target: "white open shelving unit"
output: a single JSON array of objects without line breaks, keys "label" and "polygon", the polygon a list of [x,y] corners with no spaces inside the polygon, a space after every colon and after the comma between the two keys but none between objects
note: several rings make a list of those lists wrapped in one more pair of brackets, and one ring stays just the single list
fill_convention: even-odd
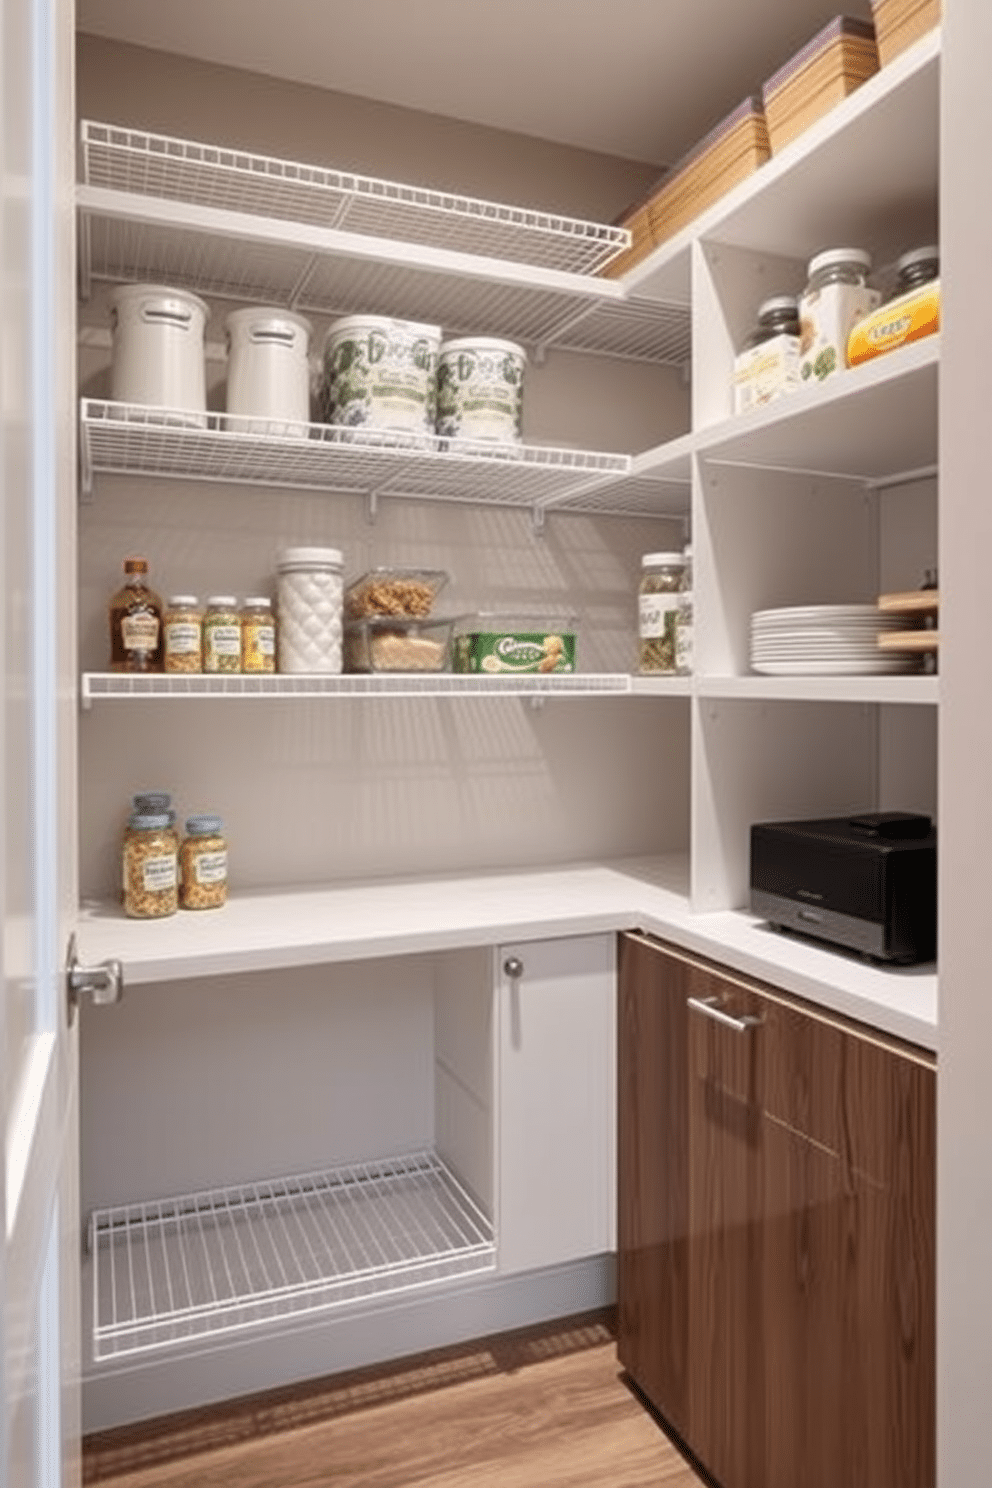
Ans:
[{"label": "white open shelving unit", "polygon": [[[455,676],[221,677],[82,675],[81,703],[256,699],[503,696],[683,699],[691,718],[692,840],[679,885],[642,901],[622,876],[587,903],[574,899],[575,869],[541,881],[554,914],[489,907],[487,884],[444,932],[444,946],[611,930],[641,922],[741,969],[925,1043],[935,1026],[936,971],[903,977],[761,933],[742,909],[746,823],[779,808],[812,815],[815,772],[846,753],[858,757],[833,792],[878,788],[879,714],[912,715],[929,727],[940,693],[936,675],[759,678],[734,665],[726,636],[756,606],[787,602],[764,589],[814,562],[779,531],[779,513],[810,511],[823,532],[850,519],[855,501],[935,477],[940,338],[909,347],[743,418],[728,417],[731,346],[777,271],[797,276],[817,248],[872,233],[876,256],[906,247],[937,202],[938,32],[892,62],[685,231],[615,282],[597,272],[624,244],[617,230],[99,124],[83,125],[84,179],[78,190],[81,289],[126,280],[174,283],[220,299],[277,303],[325,316],[369,309],[568,350],[693,367],[693,429],[635,456],[525,446],[508,452],[430,440],[409,448],[309,425],[298,437],[260,435],[223,415],[186,427],[134,409],[86,398],[80,412],[83,489],[105,474],[357,493],[371,500],[456,501],[566,513],[693,518],[700,669],[691,679],[589,674],[504,679]],[[100,1210],[92,1215],[94,1359],[109,1362],[492,1268],[500,1237],[431,1153],[410,1159]],[[330,950],[309,923],[332,918],[309,890],[276,890],[229,914],[164,928],[155,949],[136,953],[139,982],[242,970],[258,924],[268,968],[433,948],[425,926],[451,885],[425,879],[394,904],[384,888],[368,926]],[[106,905],[80,917],[83,958],[99,959],[143,932]],[[362,921],[361,885],[332,895],[335,923]],[[874,516],[856,526],[852,548],[872,536]],[[766,477],[787,486],[769,498],[756,484]]]}]

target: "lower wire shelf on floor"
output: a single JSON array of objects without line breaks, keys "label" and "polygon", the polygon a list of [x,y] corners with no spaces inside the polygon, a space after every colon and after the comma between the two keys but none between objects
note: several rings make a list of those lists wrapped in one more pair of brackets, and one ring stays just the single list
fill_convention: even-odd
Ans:
[{"label": "lower wire shelf on floor", "polygon": [[92,1211],[87,1236],[93,1264],[93,1359],[106,1362],[218,1335],[494,1269],[495,1243],[491,1222],[445,1164],[431,1151],[336,1169]]}]

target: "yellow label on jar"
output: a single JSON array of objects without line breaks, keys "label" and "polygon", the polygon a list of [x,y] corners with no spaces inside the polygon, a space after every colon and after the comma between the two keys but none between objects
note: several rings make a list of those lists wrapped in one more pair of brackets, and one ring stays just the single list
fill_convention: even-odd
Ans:
[{"label": "yellow label on jar", "polygon": [[242,623],[242,670],[247,673],[272,673],[275,669],[275,625],[270,617],[245,619]]}]

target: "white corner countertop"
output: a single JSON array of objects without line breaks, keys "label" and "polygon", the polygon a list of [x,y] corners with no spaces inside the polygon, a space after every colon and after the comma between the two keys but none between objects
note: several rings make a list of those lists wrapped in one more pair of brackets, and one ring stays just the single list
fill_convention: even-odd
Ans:
[{"label": "white corner countertop", "polygon": [[154,922],[127,919],[119,905],[85,903],[76,926],[80,961],[88,965],[114,956],[122,961],[126,987],[243,972],[637,929],[932,1052],[937,1047],[937,975],[934,966],[888,968],[775,931],[745,911],[692,912],[688,899],[688,865],[684,856],[450,877],[259,890],[233,894],[221,911],[185,912]]}]

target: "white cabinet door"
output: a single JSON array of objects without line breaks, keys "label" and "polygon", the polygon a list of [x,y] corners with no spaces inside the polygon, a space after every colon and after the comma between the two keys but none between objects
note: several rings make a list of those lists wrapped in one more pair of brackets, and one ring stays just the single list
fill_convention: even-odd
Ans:
[{"label": "white cabinet door", "polygon": [[3,1139],[0,1149],[0,1367],[4,1412],[0,1420],[0,1482],[12,1488],[69,1488],[79,1481],[79,1406],[77,1070],[79,1032],[68,1024],[63,965],[68,928],[75,913],[74,788],[75,566],[74,337],[72,6],[65,0],[5,0],[0,13],[0,92],[4,98],[0,153],[0,296],[3,318],[0,358],[0,646],[4,661],[0,691],[0,1105]]},{"label": "white cabinet door", "polygon": [[615,936],[603,935],[505,946],[499,952],[497,1075],[498,1103],[498,1262],[501,1273],[527,1271],[615,1249]]}]

